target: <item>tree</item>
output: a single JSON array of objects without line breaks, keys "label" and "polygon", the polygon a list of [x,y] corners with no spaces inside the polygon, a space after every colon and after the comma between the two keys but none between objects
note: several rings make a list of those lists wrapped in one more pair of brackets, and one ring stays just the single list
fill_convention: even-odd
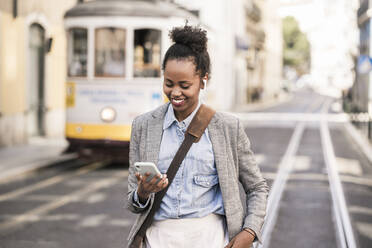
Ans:
[{"label": "tree", "polygon": [[305,34],[300,31],[299,26],[296,20],[292,17],[286,17],[282,20],[283,24],[283,40],[284,38],[283,47],[283,62],[284,66],[288,66],[294,68],[297,72],[298,75],[302,75],[308,73],[310,68],[310,45],[307,38]]}]

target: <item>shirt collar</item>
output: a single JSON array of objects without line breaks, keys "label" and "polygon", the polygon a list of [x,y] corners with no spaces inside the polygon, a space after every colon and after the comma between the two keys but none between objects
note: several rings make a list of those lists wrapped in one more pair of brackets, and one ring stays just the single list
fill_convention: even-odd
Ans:
[{"label": "shirt collar", "polygon": [[[170,127],[174,122],[179,123],[175,116],[174,111],[174,110],[171,103],[170,103],[167,110],[165,117],[163,126],[163,130],[164,130]],[[197,107],[196,108],[185,120],[181,121],[182,122],[184,123],[186,127],[188,127],[197,111],[200,107],[201,104],[199,100]]]}]

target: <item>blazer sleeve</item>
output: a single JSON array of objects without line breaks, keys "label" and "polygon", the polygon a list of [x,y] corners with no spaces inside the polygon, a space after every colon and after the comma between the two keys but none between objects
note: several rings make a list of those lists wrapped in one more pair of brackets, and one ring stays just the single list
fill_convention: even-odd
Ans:
[{"label": "blazer sleeve", "polygon": [[141,213],[148,209],[153,201],[154,196],[152,193],[148,202],[144,205],[138,204],[135,195],[138,187],[137,183],[137,179],[135,173],[134,163],[140,161],[140,133],[141,131],[138,122],[137,118],[135,118],[132,123],[131,136],[130,142],[129,157],[129,171],[128,180],[127,207],[131,212],[136,213]]},{"label": "blazer sleeve", "polygon": [[261,235],[261,231],[266,213],[266,208],[268,193],[268,186],[260,171],[250,147],[250,142],[243,128],[242,122],[238,121],[238,148],[237,146],[238,154],[239,178],[246,194],[246,202],[247,210],[243,225],[243,229],[248,228],[252,229],[256,234],[256,239],[262,244]]}]

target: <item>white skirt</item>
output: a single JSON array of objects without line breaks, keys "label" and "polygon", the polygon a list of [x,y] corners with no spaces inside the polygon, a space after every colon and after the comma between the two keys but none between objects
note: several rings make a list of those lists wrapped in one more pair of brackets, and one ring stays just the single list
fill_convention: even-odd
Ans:
[{"label": "white skirt", "polygon": [[216,214],[211,214],[205,217],[199,218],[169,219],[160,221],[154,221],[150,227],[146,230],[145,248],[200,248],[211,247],[215,248],[224,247],[228,244],[228,235],[224,217]]}]

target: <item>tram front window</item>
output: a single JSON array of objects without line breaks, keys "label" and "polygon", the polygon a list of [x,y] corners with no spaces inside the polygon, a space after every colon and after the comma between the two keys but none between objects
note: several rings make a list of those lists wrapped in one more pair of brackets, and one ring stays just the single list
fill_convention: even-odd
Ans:
[{"label": "tram front window", "polygon": [[100,77],[125,77],[125,44],[126,34],[125,30],[117,28],[100,28],[95,30],[95,76]]},{"label": "tram front window", "polygon": [[135,47],[134,56],[134,77],[160,77],[160,70],[161,56],[160,52],[161,48],[161,33],[159,30],[149,29],[139,29],[134,31],[134,49]]},{"label": "tram front window", "polygon": [[72,77],[83,77],[87,76],[87,29],[79,28],[74,28],[69,30],[69,36],[68,69],[68,75]]}]

